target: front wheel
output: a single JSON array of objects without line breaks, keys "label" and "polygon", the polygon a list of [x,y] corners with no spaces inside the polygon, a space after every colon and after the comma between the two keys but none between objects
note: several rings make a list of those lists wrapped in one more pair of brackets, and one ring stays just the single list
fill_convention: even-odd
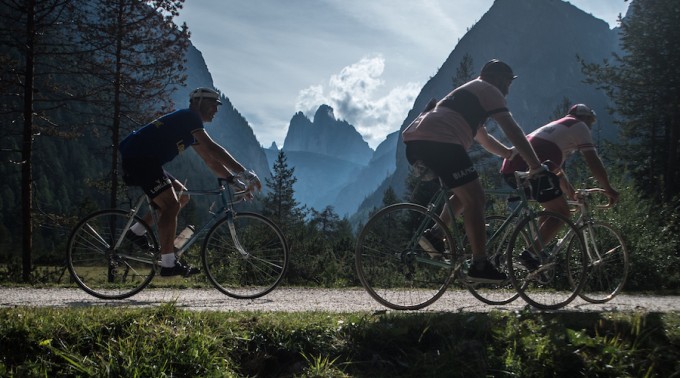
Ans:
[{"label": "front wheel", "polygon": [[[629,267],[629,260],[627,248],[621,235],[611,226],[602,222],[596,222],[592,224],[585,224],[580,229],[587,247],[588,277],[579,295],[583,299],[592,303],[604,303],[615,297],[622,289],[626,281]],[[573,254],[570,247],[567,251],[568,255]]]},{"label": "front wheel", "polygon": [[424,250],[418,243],[423,231],[437,225],[442,231],[447,228],[440,218],[423,207],[415,204],[402,203],[383,208],[370,218],[358,236],[355,254],[356,271],[362,284],[371,297],[386,307],[397,310],[414,310],[426,307],[441,297],[446,290],[453,275],[454,258],[452,238],[447,230],[442,241],[445,247],[444,253],[435,253]]},{"label": "front wheel", "polygon": [[[585,245],[581,234],[577,227],[567,218],[559,214],[546,211],[539,211],[523,219],[518,223],[509,240],[507,258],[508,270],[511,279],[520,296],[529,304],[539,309],[548,310],[558,309],[567,305],[578,295],[586,277],[586,256]],[[550,240],[542,240],[538,231],[547,227],[554,227],[558,229],[556,236]],[[523,257],[528,253],[540,259],[540,266],[536,268],[530,264]],[[572,252],[569,256],[566,252],[568,243]]]},{"label": "front wheel", "polygon": [[88,215],[77,224],[70,235],[67,246],[67,254],[68,268],[72,277],[78,286],[88,293],[100,299],[123,299],[138,293],[150,283],[155,273],[155,253],[158,249],[158,244],[151,228],[138,217],[134,215],[134,221],[138,222],[146,229],[147,243],[148,247],[133,242],[124,237],[123,232],[127,230],[126,226],[131,219],[130,213],[123,210],[112,209],[99,211]]},{"label": "front wheel", "polygon": [[263,296],[272,291],[282,280],[286,272],[288,264],[288,248],[282,232],[273,222],[261,215],[253,213],[239,213],[232,216],[226,216],[213,226],[206,236],[202,250],[202,257],[205,273],[213,285],[221,292],[231,297],[241,299],[251,299]]}]

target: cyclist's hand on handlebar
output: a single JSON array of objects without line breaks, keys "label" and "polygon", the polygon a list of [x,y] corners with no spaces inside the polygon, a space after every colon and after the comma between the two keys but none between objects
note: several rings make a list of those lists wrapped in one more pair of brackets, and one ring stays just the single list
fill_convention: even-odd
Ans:
[{"label": "cyclist's hand on handlebar", "polygon": [[609,206],[613,205],[618,202],[620,194],[619,192],[612,188],[611,187],[609,191],[605,189],[604,193],[609,199]]},{"label": "cyclist's hand on handlebar", "polygon": [[258,177],[253,170],[247,170],[239,174],[240,178],[245,182],[249,191],[261,191],[262,185]]}]

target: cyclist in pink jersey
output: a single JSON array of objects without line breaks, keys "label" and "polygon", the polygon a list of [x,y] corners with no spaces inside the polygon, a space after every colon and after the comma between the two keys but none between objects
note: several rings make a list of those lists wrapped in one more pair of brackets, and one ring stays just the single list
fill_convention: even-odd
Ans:
[{"label": "cyclist in pink jersey", "polygon": [[[605,191],[604,193],[614,203],[618,200],[619,194],[612,186],[609,180],[607,172],[592,141],[591,129],[596,119],[596,113],[584,104],[577,104],[572,106],[565,117],[546,124],[529,134],[527,138],[541,161],[549,160],[553,163],[550,169],[559,179],[559,185],[561,189],[569,198],[575,199],[575,192],[563,171],[564,162],[570,154],[580,151],[593,175]],[[561,195],[541,198],[540,194],[533,196],[546,210],[562,214],[569,217],[569,208],[565,197]],[[509,185],[516,187],[513,172],[526,170],[527,165],[521,156],[514,156],[510,159],[505,159],[501,168],[501,172]],[[541,264],[534,251],[524,251],[520,257],[524,265],[533,271]],[[560,225],[556,224],[541,229],[542,236],[547,240],[552,239],[559,229]]]},{"label": "cyclist in pink jersey", "polygon": [[[492,283],[506,281],[506,275],[495,268],[487,259],[485,248],[486,240],[484,220],[485,197],[478,175],[467,153],[474,139],[492,153],[502,157],[509,157],[515,150],[530,162],[530,172],[534,176],[545,171],[521,129],[508,110],[505,98],[512,82],[516,77],[507,63],[494,59],[484,64],[479,77],[455,89],[439,102],[433,103],[403,131],[403,139],[406,144],[406,156],[411,165],[420,160],[437,175],[452,194],[449,203],[457,214],[465,209],[464,226],[472,249],[473,263],[468,272],[468,280]],[[442,232],[434,227],[426,232],[420,242],[424,249],[433,252],[443,252]],[[495,120],[516,149],[510,149],[488,134],[484,124],[490,116]],[[443,211],[441,217],[450,224],[448,213]]]}]

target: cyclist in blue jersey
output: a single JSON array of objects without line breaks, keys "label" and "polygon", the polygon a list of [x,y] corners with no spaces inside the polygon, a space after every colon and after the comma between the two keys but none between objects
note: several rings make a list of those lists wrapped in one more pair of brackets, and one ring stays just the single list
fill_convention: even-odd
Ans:
[{"label": "cyclist in blue jersey", "polygon": [[[128,185],[141,187],[151,200],[158,214],[157,222],[161,256],[160,276],[193,275],[201,271],[197,268],[186,265],[176,260],[174,246],[178,213],[190,199],[188,195],[177,195],[187,189],[168,172],[163,169],[163,165],[169,162],[188,148],[192,147],[217,177],[232,178],[247,189],[261,191],[261,184],[256,174],[248,170],[241,164],[224,148],[215,142],[207,133],[203,123],[212,121],[221,103],[219,92],[208,88],[197,88],[190,93],[190,104],[188,109],[181,109],[165,115],[128,135],[120,144],[124,182]],[[143,226],[137,224],[132,226],[126,237],[143,247],[148,245]],[[144,220],[150,225],[153,218],[151,214],[146,214]]]}]

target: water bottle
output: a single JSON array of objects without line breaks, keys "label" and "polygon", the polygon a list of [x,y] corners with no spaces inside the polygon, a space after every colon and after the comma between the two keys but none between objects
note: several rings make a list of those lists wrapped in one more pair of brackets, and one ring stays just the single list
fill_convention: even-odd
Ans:
[{"label": "water bottle", "polygon": [[193,225],[189,225],[175,238],[174,243],[174,247],[177,249],[181,249],[185,244],[192,236],[194,234],[195,228]]}]

